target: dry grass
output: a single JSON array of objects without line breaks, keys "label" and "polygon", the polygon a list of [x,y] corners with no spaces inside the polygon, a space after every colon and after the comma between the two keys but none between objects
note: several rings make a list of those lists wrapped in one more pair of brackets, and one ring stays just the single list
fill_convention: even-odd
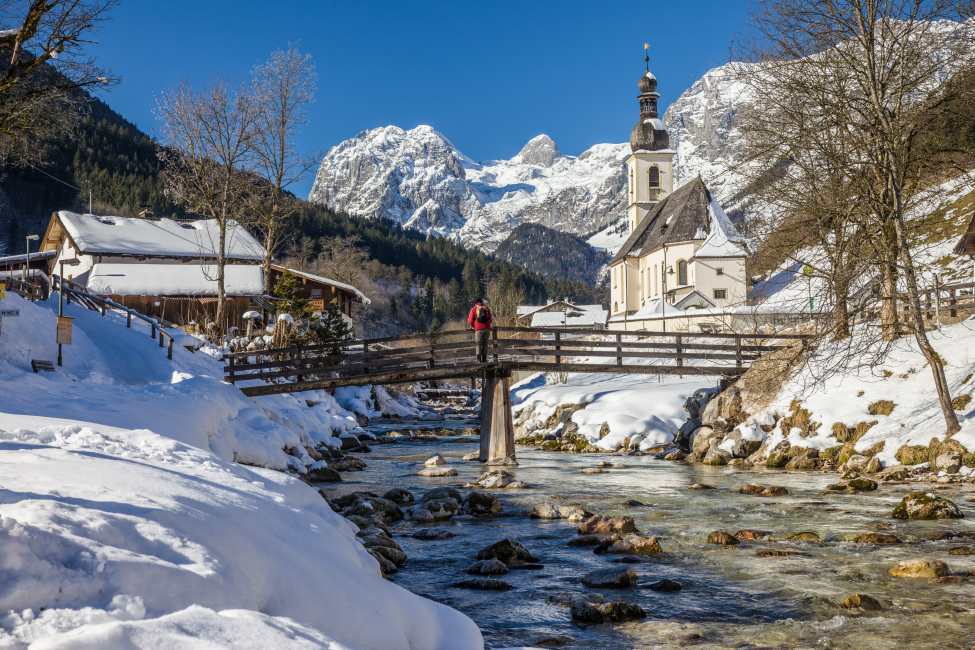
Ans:
[{"label": "dry grass", "polygon": [[868,406],[868,412],[872,415],[883,415],[887,416],[891,414],[895,407],[895,403],[889,400],[880,400]]}]

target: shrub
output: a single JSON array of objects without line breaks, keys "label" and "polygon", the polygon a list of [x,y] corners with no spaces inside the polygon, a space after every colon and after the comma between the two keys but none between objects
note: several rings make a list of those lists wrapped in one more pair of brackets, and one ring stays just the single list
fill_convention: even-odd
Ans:
[{"label": "shrub", "polygon": [[895,403],[889,400],[880,400],[868,406],[868,411],[870,415],[882,415],[889,416],[895,408]]},{"label": "shrub", "polygon": [[966,395],[961,395],[954,398],[951,403],[954,410],[962,411],[966,409],[973,397],[969,394],[964,394]]}]

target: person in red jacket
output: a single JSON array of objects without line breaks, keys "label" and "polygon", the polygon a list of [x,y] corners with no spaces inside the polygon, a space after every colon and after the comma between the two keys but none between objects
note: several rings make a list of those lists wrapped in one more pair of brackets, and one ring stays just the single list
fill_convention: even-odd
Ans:
[{"label": "person in red jacket", "polygon": [[483,304],[483,300],[479,298],[470,312],[468,320],[470,327],[475,331],[476,356],[478,362],[483,363],[487,362],[487,346],[491,329],[492,315],[488,307]]}]

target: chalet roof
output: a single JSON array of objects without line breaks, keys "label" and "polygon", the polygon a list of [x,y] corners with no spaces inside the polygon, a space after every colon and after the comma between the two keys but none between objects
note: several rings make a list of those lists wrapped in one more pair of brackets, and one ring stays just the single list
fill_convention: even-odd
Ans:
[{"label": "chalet roof", "polygon": [[[23,263],[26,259],[26,254],[24,254],[0,257],[0,266],[18,263]],[[34,252],[30,253],[30,259],[32,262],[40,260],[45,260],[54,258],[58,251],[44,251],[42,252]]]},{"label": "chalet roof", "polygon": [[742,242],[740,234],[711,195],[701,178],[697,177],[679,188],[651,209],[618,251],[611,264],[617,263],[628,257],[637,256],[657,250],[664,245],[697,240],[707,240],[715,234],[712,250],[704,252],[710,257],[741,256],[745,254],[741,248],[727,242]]},{"label": "chalet roof", "polygon": [[[151,257],[160,258],[216,258],[216,250],[219,240],[219,225],[216,220],[176,221],[169,219],[151,219],[80,214],[60,210],[54,215],[81,254]],[[235,221],[230,221],[227,226],[226,247],[228,260],[263,260],[265,253],[264,249],[246,229]],[[51,245],[45,240],[45,247]]]},{"label": "chalet roof", "polygon": [[544,305],[523,305],[517,306],[517,314],[519,317],[526,316],[545,309],[550,309],[554,306],[560,309],[572,309],[582,311],[599,311],[603,309],[602,305],[577,305],[561,300],[548,303]]},{"label": "chalet roof", "polygon": [[285,267],[280,265],[272,264],[271,268],[283,273],[287,271],[296,276],[308,279],[312,281],[333,286],[354,293],[363,304],[370,304],[371,300],[365,296],[362,292],[352,285],[333,280],[325,277],[312,274]]},{"label": "chalet roof", "polygon": [[608,311],[600,308],[596,310],[578,311],[571,310],[567,312],[560,311],[535,313],[532,317],[531,327],[555,327],[559,326],[576,327],[588,327],[598,324],[605,325],[608,317]]},{"label": "chalet roof", "polygon": [[975,215],[974,213],[972,219],[966,231],[954,248],[954,253],[961,255],[975,255]]},{"label": "chalet roof", "polygon": [[[217,265],[183,264],[124,264],[102,263],[95,264],[88,274],[86,286],[93,293],[100,295],[184,296],[217,296]],[[225,289],[227,297],[263,295],[263,271],[260,265],[232,265],[225,265]]]}]

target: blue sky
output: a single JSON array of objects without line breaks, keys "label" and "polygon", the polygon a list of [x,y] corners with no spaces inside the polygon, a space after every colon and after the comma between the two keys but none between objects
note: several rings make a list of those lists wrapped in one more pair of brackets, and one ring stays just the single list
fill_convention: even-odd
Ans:
[{"label": "blue sky", "polygon": [[[129,0],[114,12],[114,19],[100,34],[93,52],[125,81],[104,98],[113,108],[147,132],[154,133],[153,94],[184,76],[203,82],[213,74],[245,74],[272,51],[295,41],[315,58],[319,76],[317,102],[309,108],[311,122],[302,132],[301,145],[306,151],[325,150],[363,130],[391,124],[406,128],[429,123],[474,160],[510,158],[533,136],[546,132],[565,154],[576,155],[598,142],[624,142],[637,118],[636,84],[643,68],[643,42],[650,42],[651,69],[658,79],[662,110],[707,70],[726,61],[733,34],[743,28],[745,0],[682,2],[580,1],[454,2],[345,2],[221,0]],[[311,187],[310,179],[295,190],[303,198]]]}]

